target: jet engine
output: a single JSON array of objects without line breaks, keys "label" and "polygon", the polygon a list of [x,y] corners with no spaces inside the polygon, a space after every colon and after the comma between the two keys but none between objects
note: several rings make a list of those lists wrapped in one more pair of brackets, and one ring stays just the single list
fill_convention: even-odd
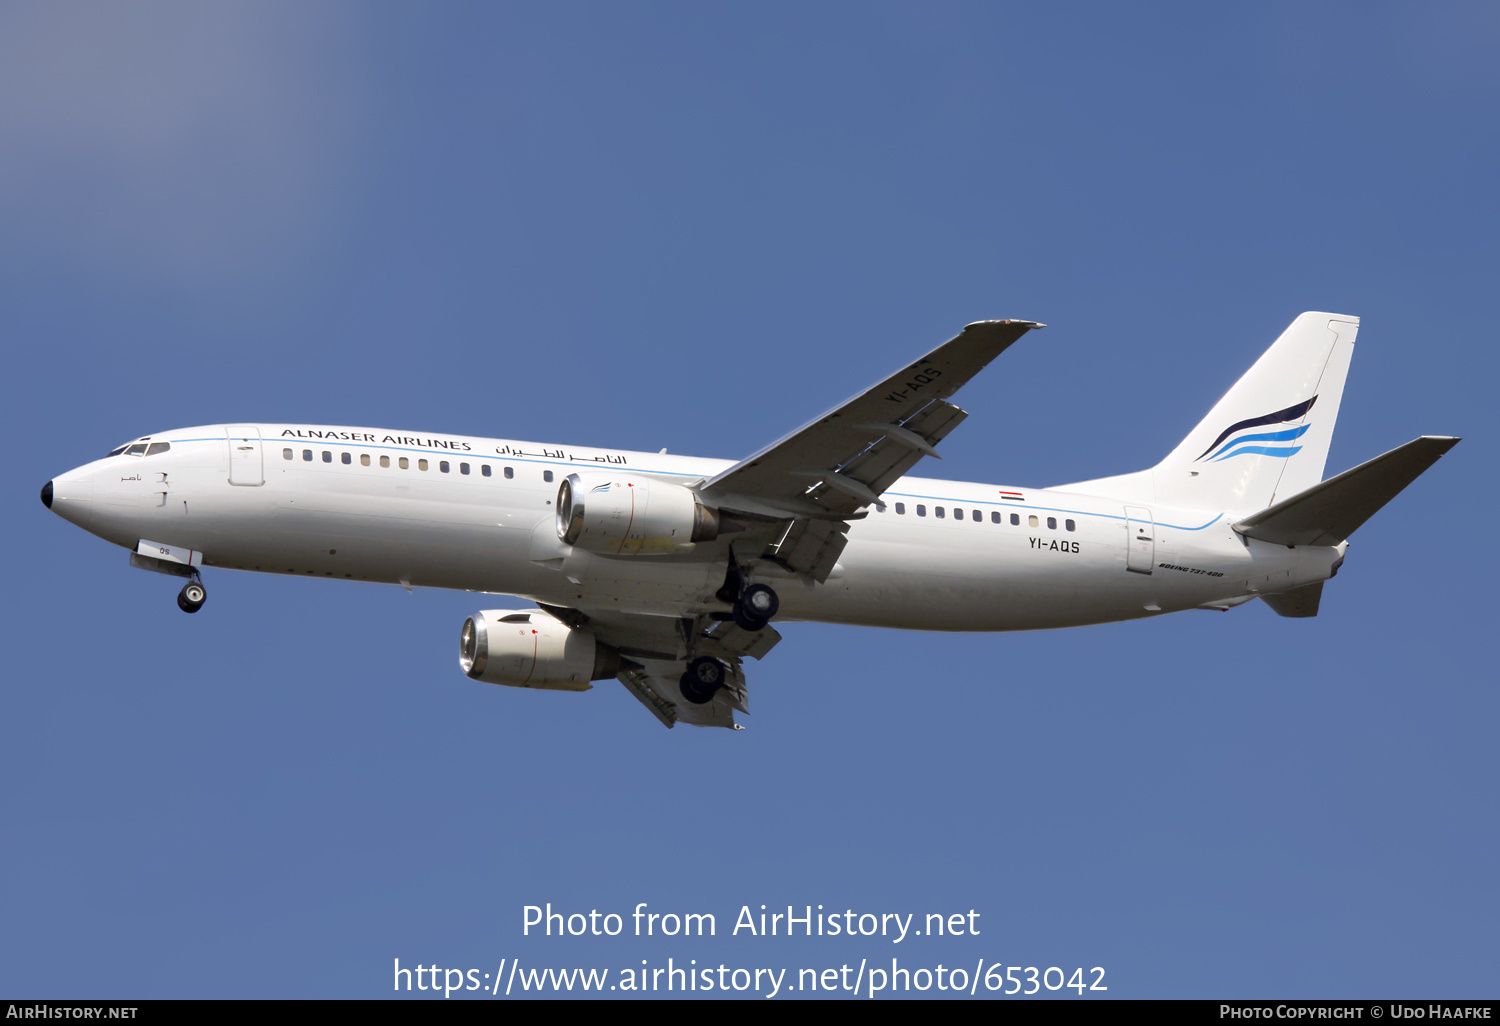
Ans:
[{"label": "jet engine", "polygon": [[461,638],[460,665],[468,677],[484,682],[519,687],[555,690],[584,691],[591,689],[590,681],[613,678],[619,671],[620,653],[611,646],[598,642],[590,631],[568,627],[540,609],[521,610],[485,610],[465,620]]},{"label": "jet engine", "polygon": [[719,532],[719,512],[704,506],[690,488],[640,477],[571,474],[560,483],[556,519],[558,537],[565,543],[590,551],[610,555],[656,555],[690,551],[696,542],[714,540]]}]

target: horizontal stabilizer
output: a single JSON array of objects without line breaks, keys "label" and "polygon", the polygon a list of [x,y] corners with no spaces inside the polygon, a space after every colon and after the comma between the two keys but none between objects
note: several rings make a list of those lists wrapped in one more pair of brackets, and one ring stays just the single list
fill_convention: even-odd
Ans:
[{"label": "horizontal stabilizer", "polygon": [[1241,535],[1283,545],[1336,545],[1347,539],[1360,526],[1461,440],[1455,437],[1424,436],[1298,493],[1233,525]]},{"label": "horizontal stabilizer", "polygon": [[1262,600],[1280,616],[1297,618],[1317,616],[1324,582],[1320,581],[1279,594],[1261,596]]}]

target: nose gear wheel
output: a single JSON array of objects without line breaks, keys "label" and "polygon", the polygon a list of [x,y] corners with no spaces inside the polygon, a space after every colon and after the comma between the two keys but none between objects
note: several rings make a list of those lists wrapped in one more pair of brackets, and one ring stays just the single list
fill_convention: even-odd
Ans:
[{"label": "nose gear wheel", "polygon": [[206,590],[200,580],[194,579],[185,584],[177,596],[177,603],[182,610],[187,613],[196,613],[203,605],[206,600]]}]

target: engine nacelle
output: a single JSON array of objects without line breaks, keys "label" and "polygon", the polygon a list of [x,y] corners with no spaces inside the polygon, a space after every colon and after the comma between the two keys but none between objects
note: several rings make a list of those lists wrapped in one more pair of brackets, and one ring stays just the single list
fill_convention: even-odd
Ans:
[{"label": "engine nacelle", "polygon": [[590,681],[613,678],[619,671],[620,655],[613,647],[597,642],[592,632],[567,626],[540,609],[521,610],[484,610],[467,619],[462,630],[460,664],[466,675],[475,680],[509,686],[556,690],[585,691],[591,689]]},{"label": "engine nacelle", "polygon": [[562,542],[593,552],[611,555],[655,555],[689,551],[696,542],[715,540],[719,529],[719,513],[703,505],[688,487],[639,477],[571,474],[560,484],[557,503],[557,533]]}]

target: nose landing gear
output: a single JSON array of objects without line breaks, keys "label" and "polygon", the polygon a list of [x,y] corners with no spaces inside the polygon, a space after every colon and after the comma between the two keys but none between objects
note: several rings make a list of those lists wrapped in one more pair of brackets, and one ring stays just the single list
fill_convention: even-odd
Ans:
[{"label": "nose landing gear", "polygon": [[206,600],[206,590],[200,580],[195,578],[184,585],[177,597],[177,603],[182,610],[187,613],[196,613],[203,605]]},{"label": "nose landing gear", "polygon": [[177,597],[177,604],[185,613],[196,613],[206,601],[206,591],[197,565],[202,559],[202,553],[191,549],[176,547],[160,543],[142,540],[135,551],[130,554],[130,565],[135,568],[185,579],[187,583],[182,588]]}]

